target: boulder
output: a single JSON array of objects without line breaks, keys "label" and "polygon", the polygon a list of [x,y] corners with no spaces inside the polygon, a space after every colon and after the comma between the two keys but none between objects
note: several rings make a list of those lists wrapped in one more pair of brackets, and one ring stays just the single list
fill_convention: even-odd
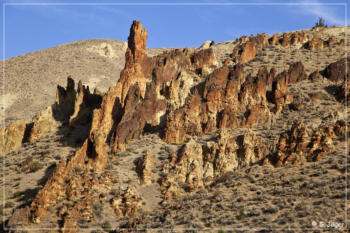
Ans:
[{"label": "boulder", "polygon": [[334,82],[340,83],[347,79],[349,79],[350,69],[350,58],[344,58],[330,64],[325,68],[324,72],[324,76],[328,79]]},{"label": "boulder", "polygon": [[19,148],[21,146],[24,136],[26,128],[26,122],[22,120],[18,120],[13,122],[9,125],[3,130],[0,129],[0,147],[1,155],[4,155]]},{"label": "boulder", "polygon": [[321,38],[314,36],[311,40],[306,43],[305,44],[305,48],[311,50],[311,51],[316,50],[323,49],[324,47],[324,42]]}]

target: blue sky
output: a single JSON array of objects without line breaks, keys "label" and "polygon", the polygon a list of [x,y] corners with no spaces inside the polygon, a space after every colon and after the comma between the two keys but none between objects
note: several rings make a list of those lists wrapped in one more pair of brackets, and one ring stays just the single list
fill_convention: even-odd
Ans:
[{"label": "blue sky", "polygon": [[[219,1],[194,0],[190,1],[170,1],[150,0],[146,3],[156,3],[152,5],[145,5],[146,1],[78,0],[3,0],[1,15],[1,22],[3,29],[3,38],[1,38],[1,53],[7,58],[79,40],[99,38],[122,40],[127,41],[130,25],[134,19],[140,20],[148,31],[147,47],[174,47],[199,46],[204,40],[212,40],[219,42],[235,39],[243,35],[249,35],[264,32],[271,34],[279,32],[311,28],[321,15],[329,25],[345,25],[346,10],[344,5],[302,5],[303,3],[322,4],[347,3],[347,0],[324,1],[318,0],[303,1],[267,0],[235,1],[231,0]],[[108,3],[105,5],[64,5],[64,3],[84,3]],[[141,3],[144,5],[106,5],[110,3]],[[291,3],[296,5],[271,5],[275,3]],[[233,3],[247,3],[251,5],[229,5]],[[49,3],[40,5],[30,5],[30,3]],[[15,3],[22,3],[23,5],[11,5]],[[192,5],[188,3],[195,3],[199,5]],[[221,4],[223,5],[214,5],[210,3]],[[55,3],[62,3],[56,6]],[[167,3],[177,3],[178,5]],[[164,5],[155,5],[159,3]]]}]

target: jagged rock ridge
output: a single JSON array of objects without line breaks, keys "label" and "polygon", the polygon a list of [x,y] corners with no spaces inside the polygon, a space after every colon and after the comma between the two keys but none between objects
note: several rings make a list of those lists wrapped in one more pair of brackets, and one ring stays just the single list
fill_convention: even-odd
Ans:
[{"label": "jagged rock ridge", "polygon": [[[211,48],[191,51],[187,49],[176,49],[151,58],[146,55],[147,30],[143,29],[140,22],[134,21],[128,39],[128,48],[125,55],[126,62],[119,81],[101,98],[97,93],[93,94],[79,82],[77,91],[74,90],[74,82],[69,78],[66,90],[59,87],[55,107],[65,121],[72,127],[82,124],[91,124],[90,132],[83,144],[70,159],[61,161],[53,174],[36,196],[30,206],[16,213],[28,217],[28,222],[37,223],[44,217],[49,207],[56,206],[61,200],[73,200],[74,205],[57,213],[62,222],[63,232],[75,232],[79,230],[77,216],[81,216],[88,222],[94,222],[92,211],[95,202],[104,197],[98,197],[91,190],[101,190],[110,191],[110,183],[114,176],[105,170],[110,152],[124,151],[128,142],[148,132],[158,132],[166,143],[180,144],[186,143],[163,165],[161,185],[165,201],[185,193],[206,187],[227,172],[249,166],[256,163],[283,166],[291,162],[296,164],[301,156],[308,160],[317,160],[331,152],[332,139],[345,135],[345,122],[340,121],[333,125],[314,132],[311,140],[305,138],[309,137],[302,125],[294,126],[290,135],[284,134],[279,141],[277,155],[268,150],[260,138],[252,133],[243,134],[236,137],[227,135],[225,128],[249,127],[265,124],[271,124],[271,119],[280,114],[286,105],[292,104],[293,99],[288,90],[288,85],[308,79],[302,62],[291,64],[289,70],[276,75],[275,69],[260,68],[256,76],[245,74],[242,63],[233,65],[225,64],[220,67]],[[138,194],[130,188],[118,192],[111,203],[117,217],[137,215],[140,204]],[[271,43],[277,43],[275,36],[260,35],[247,39],[241,50],[237,51],[239,61],[243,63],[256,56],[257,50]],[[148,185],[152,183],[153,156],[146,154],[136,167],[144,184]],[[305,43],[305,37],[298,33],[293,36],[284,35],[281,44],[285,46]],[[221,133],[217,139],[203,144],[196,142],[196,137],[215,132],[221,128]],[[333,81],[343,80],[341,75],[327,71],[327,78]],[[340,94],[340,98],[346,98],[346,90],[344,95]],[[316,73],[309,78],[316,79]],[[339,88],[346,89],[344,83]],[[304,155],[310,152],[313,156]],[[15,224],[13,219],[9,224]]]}]

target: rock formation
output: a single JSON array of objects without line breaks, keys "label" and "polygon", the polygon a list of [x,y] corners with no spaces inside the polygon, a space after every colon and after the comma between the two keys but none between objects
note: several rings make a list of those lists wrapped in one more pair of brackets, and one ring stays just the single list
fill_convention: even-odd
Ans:
[{"label": "rock formation", "polygon": [[[130,187],[112,193],[112,179],[115,184],[114,174],[104,171],[113,152],[125,150],[127,143],[147,133],[157,133],[166,143],[179,144],[179,149],[170,156],[169,160],[163,161],[163,168],[160,174],[153,174],[157,165],[161,160],[147,151],[136,163],[136,169],[142,185],[158,185],[153,179],[161,174],[160,185],[164,200],[171,200],[184,193],[207,187],[229,172],[256,164],[270,163],[278,167],[299,163],[305,161],[316,161],[334,151],[333,140],[346,136],[347,122],[341,121],[312,130],[301,123],[295,123],[290,130],[279,138],[277,150],[270,151],[275,144],[272,139],[266,139],[248,128],[268,124],[288,103],[293,111],[301,111],[305,105],[296,97],[294,101],[287,86],[308,79],[302,62],[292,63],[287,71],[277,74],[275,68],[259,67],[255,76],[244,72],[244,64],[252,60],[263,49],[270,45],[291,46],[301,46],[306,43],[310,50],[320,49],[325,45],[331,46],[335,41],[331,37],[327,42],[315,37],[309,42],[304,32],[293,32],[269,37],[265,34],[240,38],[232,54],[236,64],[232,65],[227,59],[220,68],[210,44],[195,49],[174,49],[153,57],[148,57],[146,53],[147,32],[139,21],[134,21],[131,27],[127,50],[125,54],[126,62],[118,81],[103,97],[79,83],[76,91],[73,79],[68,77],[66,88],[58,86],[56,102],[53,107],[45,110],[31,123],[20,122],[4,131],[0,131],[0,136],[5,135],[5,153],[10,148],[17,148],[25,137],[32,142],[55,128],[58,120],[65,123],[70,130],[86,124],[90,131],[82,146],[71,157],[62,160],[44,186],[36,195],[30,206],[15,212],[9,224],[15,224],[15,220],[21,216],[30,224],[39,223],[48,213],[48,209],[56,209],[62,232],[78,232],[80,219],[93,224],[96,220],[93,207],[108,195],[112,195],[108,202],[117,217],[135,217],[142,205],[140,194]],[[344,59],[328,66],[323,72],[329,80],[342,83],[336,96],[343,101],[348,100],[349,82],[345,82],[345,65],[347,60]],[[315,82],[321,77],[317,70],[308,77]],[[63,199],[70,203],[62,205]],[[213,136],[210,140],[206,134]]]},{"label": "rock formation", "polygon": [[202,145],[196,142],[192,139],[188,142],[184,144],[177,154],[173,154],[169,163],[165,163],[163,167],[163,176],[161,185],[166,200],[170,200],[184,192],[202,188],[210,184],[216,179],[228,172],[233,171],[238,168],[242,168],[263,160],[268,155],[268,150],[259,138],[249,132],[245,134],[237,136],[231,136],[224,128],[220,133],[217,139],[209,141]]},{"label": "rock formation", "polygon": [[283,47],[293,46],[297,46],[301,47],[307,40],[307,37],[305,33],[300,31],[294,31],[296,32],[284,33],[282,35],[276,34],[272,35],[268,40],[269,40],[269,44],[275,46],[279,44]]},{"label": "rock formation", "polygon": [[21,145],[25,134],[26,124],[23,120],[19,120],[12,123],[4,130],[0,130],[0,147],[1,155],[7,154],[8,153],[19,148]]},{"label": "rock formation", "polygon": [[75,86],[74,80],[69,75],[67,78],[67,85],[66,90],[64,87],[57,85],[56,99],[53,110],[55,114],[57,114],[61,121],[62,120],[69,119],[70,116],[74,113],[75,99],[76,95]]},{"label": "rock formation", "polygon": [[189,98],[185,106],[175,111],[171,111],[168,115],[166,121],[164,135],[164,140],[169,143],[182,143],[187,137],[194,136],[198,136],[204,133],[212,132],[220,128],[230,128],[240,126],[249,126],[268,121],[270,116],[270,112],[267,105],[266,92],[266,87],[274,78],[274,71],[267,72],[266,68],[262,68],[256,77],[245,77],[242,65],[238,64],[234,66],[224,66],[211,73],[205,80],[203,90],[199,89]]},{"label": "rock formation", "polygon": [[207,49],[211,47],[211,46],[215,44],[215,42],[213,41],[208,40],[204,42],[200,47],[200,49]]},{"label": "rock formation", "polygon": [[341,83],[345,80],[350,78],[350,58],[344,59],[346,58],[344,58],[332,63],[325,68],[324,73],[325,77],[334,82]]},{"label": "rock formation", "polygon": [[277,152],[275,158],[275,166],[279,167],[288,165],[289,164],[296,164],[301,163],[307,161],[317,161],[326,156],[330,153],[334,151],[333,140],[338,137],[344,137],[346,133],[346,124],[349,124],[344,121],[340,120],[335,123],[326,126],[320,127],[316,130],[310,132],[303,123],[299,122],[295,122],[292,127],[289,133],[284,133],[280,138],[277,147]]},{"label": "rock formation", "polygon": [[324,42],[321,38],[314,36],[316,37],[313,37],[310,41],[305,44],[305,47],[310,50],[312,51],[314,50],[323,49],[324,47]]},{"label": "rock formation", "polygon": [[137,215],[138,211],[141,206],[141,200],[134,190],[132,188],[128,187],[126,188],[128,189],[124,190],[120,189],[118,193],[112,200],[112,206],[114,210],[116,217],[133,217]]},{"label": "rock formation", "polygon": [[291,65],[288,71],[285,71],[278,75],[272,85],[272,100],[274,104],[275,102],[275,107],[274,112],[277,113],[281,112],[283,108],[283,106],[292,103],[293,98],[292,96],[288,94],[288,84],[290,83],[294,83],[298,82],[307,78],[306,71],[305,73],[304,66],[299,62],[298,62]]},{"label": "rock formation", "polygon": [[248,40],[242,43],[235,47],[231,56],[235,61],[243,64],[253,59],[257,54],[260,50],[267,47],[269,43],[267,34],[263,33],[265,34],[259,34],[256,36],[252,36],[248,38]]},{"label": "rock formation", "polygon": [[54,118],[53,114],[52,107],[49,107],[42,111],[36,116],[33,119],[32,125],[30,126],[28,140],[29,142],[33,142],[40,138],[44,135],[57,129],[58,125],[59,125],[57,121]]},{"label": "rock formation", "polygon": [[154,156],[149,153],[149,151],[148,150],[138,162],[136,167],[136,171],[138,172],[140,179],[141,184],[145,185],[149,185],[152,183],[153,177],[153,171],[152,171],[155,167],[155,160]]},{"label": "rock formation", "polygon": [[83,125],[91,122],[93,110],[99,107],[101,103],[102,97],[98,94],[94,94],[96,93],[91,94],[88,86],[86,87],[83,85],[81,81],[79,81],[76,93],[74,107],[74,111],[71,116],[70,114],[69,121],[69,125],[72,126]]}]

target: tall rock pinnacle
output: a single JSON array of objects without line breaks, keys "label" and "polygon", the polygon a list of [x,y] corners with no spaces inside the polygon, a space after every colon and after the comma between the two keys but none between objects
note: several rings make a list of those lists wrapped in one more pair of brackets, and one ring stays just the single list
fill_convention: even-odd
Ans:
[{"label": "tall rock pinnacle", "polygon": [[130,87],[136,83],[137,83],[141,91],[142,96],[144,97],[146,87],[146,83],[151,81],[147,79],[151,71],[148,58],[146,54],[146,47],[147,33],[146,29],[142,29],[142,23],[138,21],[134,20],[132,25],[130,29],[130,34],[128,38],[128,48],[125,55],[125,66],[120,75],[120,79],[117,85],[117,92],[122,104],[124,101]]},{"label": "tall rock pinnacle", "polygon": [[139,61],[139,59],[143,59],[146,53],[146,41],[148,36],[147,34],[147,30],[142,28],[142,23],[136,20],[134,20],[132,25],[130,29],[130,33],[128,39],[128,49],[131,53],[134,59],[134,63]]}]

